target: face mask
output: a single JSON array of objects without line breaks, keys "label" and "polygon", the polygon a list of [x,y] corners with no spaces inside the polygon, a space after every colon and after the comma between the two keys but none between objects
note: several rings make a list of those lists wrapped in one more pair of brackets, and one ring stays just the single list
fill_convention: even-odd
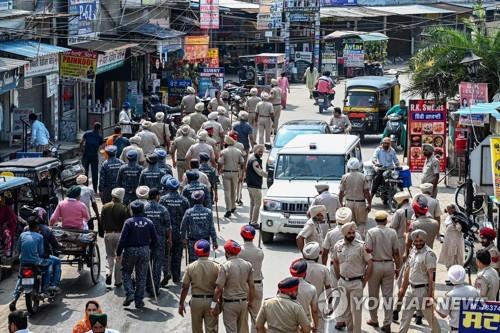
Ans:
[{"label": "face mask", "polygon": [[347,237],[346,235],[345,239],[349,242],[352,242],[355,238],[356,237],[352,236]]}]

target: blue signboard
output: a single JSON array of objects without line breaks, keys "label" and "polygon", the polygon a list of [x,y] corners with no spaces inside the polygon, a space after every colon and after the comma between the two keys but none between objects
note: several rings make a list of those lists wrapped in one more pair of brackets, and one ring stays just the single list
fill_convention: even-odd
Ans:
[{"label": "blue signboard", "polygon": [[12,70],[10,70],[0,73],[0,94],[7,92],[13,89],[16,89],[19,83],[19,77],[17,68]]},{"label": "blue signboard", "polygon": [[99,9],[99,0],[68,0],[68,13],[75,15],[68,19],[68,32],[69,36],[68,41],[68,45],[76,44],[97,36],[97,27],[96,27]]},{"label": "blue signboard", "polygon": [[178,80],[169,80],[168,83],[168,93],[169,97],[175,96],[177,97],[181,97],[185,95],[186,93],[186,89],[187,87],[192,85],[192,81],[189,79],[180,79]]},{"label": "blue signboard", "polygon": [[459,331],[461,333],[481,333],[498,332],[500,329],[500,302],[474,302],[465,300],[461,302],[460,308]]},{"label": "blue signboard", "polygon": [[0,10],[7,10],[12,9],[12,0],[0,0]]},{"label": "blue signboard", "polygon": [[321,0],[321,4],[326,7],[329,6],[342,6],[357,5],[357,0]]},{"label": "blue signboard", "polygon": [[206,96],[211,98],[215,97],[215,91],[221,91],[224,85],[224,67],[212,67],[214,68],[207,67],[199,68],[199,72],[200,76],[199,81],[198,94],[201,98]]}]

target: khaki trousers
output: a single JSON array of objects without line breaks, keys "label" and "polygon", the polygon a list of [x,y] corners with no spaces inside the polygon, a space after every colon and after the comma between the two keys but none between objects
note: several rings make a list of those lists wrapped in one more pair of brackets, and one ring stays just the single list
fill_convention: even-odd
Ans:
[{"label": "khaki trousers", "polygon": [[[268,116],[264,117],[259,117],[258,120],[258,128],[259,144],[261,144],[270,143],[271,141],[270,136],[271,138],[271,118]],[[265,142],[264,139],[264,135],[265,137]]]},{"label": "khaki trousers", "polygon": [[236,208],[236,203],[235,205],[237,190],[239,172],[225,172],[222,177],[223,181],[224,199],[225,199],[226,211],[230,211]]},{"label": "khaki trousers", "polygon": [[249,222],[257,224],[259,219],[259,215],[262,199],[262,190],[257,188],[248,187],[248,190],[250,199],[249,218]]},{"label": "khaki trousers", "polygon": [[251,136],[254,141],[256,140],[257,129],[256,114],[255,112],[252,112],[248,114],[248,122],[251,126],[252,128],[252,132]]},{"label": "khaki trousers", "polygon": [[[330,267],[330,271],[332,280],[332,288],[338,288],[338,282],[339,280],[335,274],[333,263],[332,263]],[[335,320],[337,323],[341,322],[345,322],[344,315],[345,314],[343,314],[336,316]]]},{"label": "khaki trousers", "polygon": [[399,332],[404,333],[408,332],[414,312],[418,310],[422,310],[423,315],[429,324],[429,326],[432,326],[432,333],[440,333],[441,331],[438,321],[433,312],[432,307],[425,307],[424,299],[427,295],[428,287],[417,288],[415,289],[410,285],[407,290],[403,302],[403,309],[400,328]]},{"label": "khaki trousers", "polygon": [[276,135],[279,124],[279,120],[282,106],[280,105],[273,105],[273,110],[274,114],[273,121],[273,131],[274,135]]},{"label": "khaki trousers", "polygon": [[392,261],[388,262],[374,262],[372,274],[368,282],[368,289],[370,302],[369,303],[371,321],[378,323],[377,310],[379,307],[379,291],[382,290],[382,302],[384,317],[383,326],[390,325],[392,320],[392,304],[394,280],[394,264]]},{"label": "khaki trousers", "polygon": [[187,169],[187,165],[186,161],[177,161],[176,165],[177,173],[177,174],[179,181],[181,181]]},{"label": "khaki trousers", "polygon": [[227,332],[236,333],[249,333],[248,320],[248,303],[245,301],[238,301],[236,302],[224,302],[223,307],[223,322]]},{"label": "khaki trousers", "polygon": [[361,280],[350,281],[346,281],[340,278],[338,282],[339,286],[344,288],[348,302],[348,306],[344,315],[344,317],[348,332],[361,333],[362,315],[362,304],[360,301],[363,296],[363,286]]},{"label": "khaki trousers", "polygon": [[[192,333],[218,333],[218,316],[213,317],[210,313],[210,305],[213,298],[191,298],[190,305],[191,313]],[[206,331],[202,330],[204,325],[205,330]]]},{"label": "khaki trousers", "polygon": [[248,311],[250,315],[251,323],[251,327],[250,329],[251,333],[256,333],[256,330],[255,325],[257,316],[262,304],[263,298],[263,286],[262,282],[260,283],[255,283],[255,293],[254,298]]},{"label": "khaki trousers", "polygon": [[365,202],[357,202],[346,200],[346,207],[350,208],[352,212],[352,217],[355,222],[357,227],[360,234],[363,238],[364,239],[366,232],[366,222],[368,217],[368,213],[366,209],[366,205]]},{"label": "khaki trousers", "polygon": [[107,265],[106,267],[107,269],[106,275],[114,275],[115,284],[119,284],[122,283],[122,279],[121,262],[116,262],[116,252],[121,234],[116,232],[117,233],[105,233],[104,239],[106,255]]}]

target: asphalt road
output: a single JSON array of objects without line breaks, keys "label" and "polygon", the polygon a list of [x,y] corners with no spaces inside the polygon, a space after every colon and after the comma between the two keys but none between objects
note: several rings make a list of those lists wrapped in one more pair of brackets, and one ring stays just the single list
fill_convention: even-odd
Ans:
[{"label": "asphalt road", "polygon": [[[42,305],[39,313],[30,318],[30,330],[34,332],[70,332],[73,325],[82,318],[85,301],[92,299],[98,300],[109,317],[109,327],[123,332],[190,332],[189,308],[188,317],[182,318],[177,312],[180,285],[176,285],[171,282],[167,289],[162,289],[158,305],[154,304],[154,299],[145,298],[146,308],[137,311],[134,307],[123,308],[121,304],[124,298],[123,289],[107,289],[104,283],[105,263],[104,243],[100,238],[99,243],[101,250],[101,279],[97,285],[93,285],[88,271],[78,274],[76,267],[63,266],[63,277],[61,285],[63,292],[53,304]],[[271,245],[263,245],[265,256],[263,267],[264,277],[264,298],[275,296],[277,282],[288,275],[288,266],[292,260],[301,256],[295,245],[295,237],[291,235],[279,235]],[[304,85],[300,84],[292,86],[289,98],[289,107],[281,113],[282,122],[295,119],[328,119],[330,115],[320,115],[310,99]],[[220,218],[219,244],[230,238],[240,241],[239,228],[248,223],[248,193],[245,188],[243,192],[245,205],[237,210],[236,216],[230,219]],[[6,327],[7,307],[15,282],[15,273],[12,273],[0,283],[0,327]],[[365,160],[369,159],[380,139],[376,136],[368,136],[363,143],[362,153]],[[451,200],[452,189],[441,188],[439,197],[443,205]],[[335,105],[340,105],[344,94],[343,82],[336,89]],[[427,332],[431,330],[423,326],[412,326],[411,331]],[[219,192],[219,211],[224,213],[223,193]],[[438,281],[444,282],[444,267],[439,267]],[[221,250],[214,254],[217,260],[222,262],[225,258]],[[373,209],[383,209],[380,201],[375,199]],[[373,328],[363,324],[364,332],[378,332]],[[445,290],[444,283],[440,283],[437,288],[438,294]],[[403,75],[400,79],[404,87],[408,81],[408,77]],[[363,312],[363,323],[368,319],[368,311]],[[414,175],[413,183],[418,185],[418,175]],[[21,297],[18,308],[25,308]],[[220,332],[225,332],[221,319],[220,321]],[[393,325],[393,330],[397,330],[397,325]],[[438,243],[437,252],[441,248]],[[333,328],[327,332],[334,332]]]}]

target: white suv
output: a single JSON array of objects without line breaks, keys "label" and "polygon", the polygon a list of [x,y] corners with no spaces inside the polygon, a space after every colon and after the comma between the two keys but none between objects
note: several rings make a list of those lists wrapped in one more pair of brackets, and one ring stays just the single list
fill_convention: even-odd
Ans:
[{"label": "white suv", "polygon": [[311,202],[317,194],[315,187],[317,183],[329,183],[331,193],[338,193],[338,189],[341,178],[346,172],[346,163],[350,158],[355,157],[362,161],[360,141],[357,136],[341,134],[337,135],[312,134],[308,135],[300,135],[295,138],[279,151],[275,164],[274,182],[267,192],[260,213],[260,219],[262,227],[262,239],[265,244],[273,241],[274,234],[281,233],[290,233],[297,234],[301,229],[307,220],[306,214]]}]

